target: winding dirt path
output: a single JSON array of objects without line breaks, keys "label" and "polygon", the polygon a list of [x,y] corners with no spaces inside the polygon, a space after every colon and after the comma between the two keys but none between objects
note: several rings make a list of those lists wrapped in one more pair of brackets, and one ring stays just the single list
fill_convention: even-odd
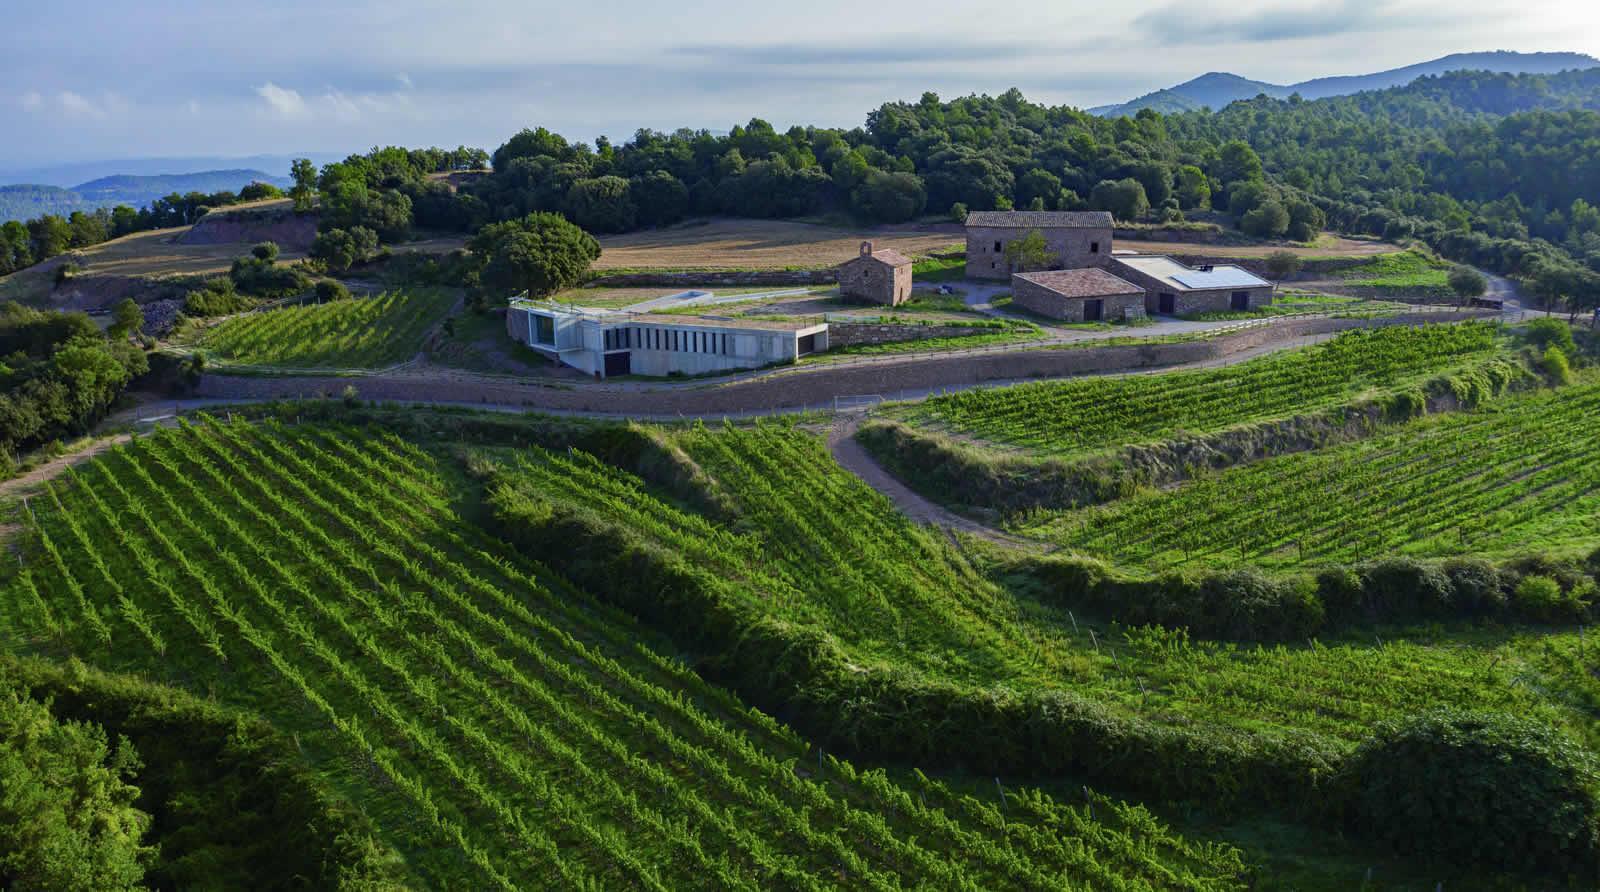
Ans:
[{"label": "winding dirt path", "polygon": [[130,441],[133,437],[129,434],[119,434],[96,441],[84,448],[49,460],[13,478],[0,482],[0,499],[19,497],[36,489],[45,481],[54,477],[67,468],[89,460],[114,447]]},{"label": "winding dirt path", "polygon": [[873,489],[884,495],[907,517],[920,524],[973,535],[1004,546],[1035,551],[1051,549],[1045,543],[1015,537],[956,514],[930,501],[911,489],[876,462],[853,436],[868,413],[863,409],[838,412],[828,436],[829,451],[841,467],[855,475]]}]

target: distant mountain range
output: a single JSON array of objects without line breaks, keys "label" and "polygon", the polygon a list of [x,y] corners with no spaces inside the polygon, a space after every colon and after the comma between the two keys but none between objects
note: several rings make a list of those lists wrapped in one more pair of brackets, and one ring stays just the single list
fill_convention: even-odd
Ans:
[{"label": "distant mountain range", "polygon": [[252,182],[266,182],[283,188],[292,184],[287,177],[272,175],[256,169],[228,169],[179,174],[141,175],[120,174],[96,178],[69,188],[31,183],[0,185],[0,221],[29,219],[46,214],[66,215],[79,210],[87,211],[124,204],[139,208],[172,193],[237,191]]},{"label": "distant mountain range", "polygon": [[1092,114],[1110,117],[1135,114],[1146,107],[1167,114],[1208,108],[1219,110],[1230,103],[1264,94],[1276,98],[1286,98],[1295,94],[1309,100],[1406,85],[1420,77],[1464,70],[1481,70],[1518,74],[1552,74],[1560,71],[1600,67],[1600,59],[1581,53],[1523,53],[1499,51],[1495,52],[1455,54],[1431,61],[1371,74],[1320,78],[1289,85],[1279,85],[1253,80],[1229,73],[1212,72],[1179,85],[1150,93],[1123,104],[1102,106],[1089,109]]}]

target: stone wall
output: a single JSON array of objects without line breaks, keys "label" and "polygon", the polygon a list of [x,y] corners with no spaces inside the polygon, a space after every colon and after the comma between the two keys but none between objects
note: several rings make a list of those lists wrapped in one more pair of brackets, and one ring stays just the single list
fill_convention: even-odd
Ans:
[{"label": "stone wall", "polygon": [[[1235,290],[1248,292],[1249,310],[1271,305],[1275,291],[1270,287],[1259,287],[1247,289],[1221,289],[1201,291],[1179,292],[1176,297],[1176,314],[1183,315],[1211,312],[1226,312],[1234,309],[1232,305],[1232,296]],[[1154,312],[1154,302],[1147,302],[1147,308]]]},{"label": "stone wall", "polygon": [[830,285],[837,282],[837,268],[809,270],[780,270],[701,272],[658,272],[599,275],[587,281],[586,285],[613,287],[653,287],[686,288],[694,286],[742,287],[810,285]]},{"label": "stone wall", "polygon": [[1105,295],[1092,298],[1068,298],[1044,286],[1019,277],[1013,277],[1012,282],[1013,303],[1040,315],[1069,322],[1086,322],[1085,313],[1087,300],[1100,300],[1102,304],[1101,319],[1105,321],[1119,321],[1131,316],[1143,317],[1145,313],[1145,296],[1143,292],[1118,295]]},{"label": "stone wall", "polygon": [[1003,330],[994,327],[953,325],[846,323],[829,323],[829,343],[832,348],[840,347],[894,343],[941,338],[962,337],[996,333]]},{"label": "stone wall", "polygon": [[[939,390],[964,388],[982,384],[1163,367],[1220,359],[1272,343],[1352,329],[1441,322],[1438,312],[1365,319],[1343,318],[1293,319],[1203,340],[1072,349],[1021,349],[978,354],[860,359],[832,366],[784,370],[721,383],[710,382],[651,388],[575,384],[544,379],[445,377],[398,373],[358,377],[257,377],[205,374],[194,395],[209,398],[297,398],[338,397],[347,384],[363,399],[519,406],[534,410],[574,411],[640,418],[707,417],[809,407],[831,407],[834,397],[880,395],[889,398],[910,398]],[[1448,321],[1498,316],[1491,311],[1450,313]]]},{"label": "stone wall", "polygon": [[[1069,269],[1103,265],[1112,253],[1113,228],[1078,228],[1058,227],[1039,229],[1056,261],[1054,268]],[[1024,237],[1033,230],[1026,228],[968,226],[966,230],[966,274],[968,278],[1008,280],[1011,274],[1004,255],[1004,247],[1011,242]]]}]

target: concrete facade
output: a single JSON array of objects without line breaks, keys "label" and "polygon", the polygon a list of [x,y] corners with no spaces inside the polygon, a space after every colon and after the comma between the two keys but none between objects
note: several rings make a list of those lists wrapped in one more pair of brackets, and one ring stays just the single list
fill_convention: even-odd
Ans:
[{"label": "concrete facade", "polygon": [[899,305],[910,299],[913,275],[913,261],[898,252],[889,249],[875,250],[871,241],[861,243],[860,255],[836,268],[841,298],[891,306]]},{"label": "concrete facade", "polygon": [[582,309],[541,301],[513,300],[505,316],[508,335],[548,358],[600,379],[627,374],[659,377],[690,376],[757,368],[796,360],[802,356],[828,350],[828,325],[670,315],[635,314]]},{"label": "concrete facade", "polygon": [[1146,293],[1143,289],[1098,268],[1077,269],[1014,274],[1011,278],[1013,303],[1039,315],[1070,322],[1103,321],[1111,322],[1142,318],[1145,314]]},{"label": "concrete facade", "polygon": [[1275,290],[1272,284],[1236,266],[1190,267],[1168,257],[1157,255],[1119,255],[1109,259],[1108,270],[1146,290],[1146,313],[1154,315],[1186,315],[1211,312],[1244,311],[1257,309],[1272,304]]},{"label": "concrete facade", "polygon": [[974,212],[968,216],[966,223],[966,274],[968,278],[1005,280],[1014,272],[1005,259],[1005,246],[1035,230],[1040,232],[1052,257],[1051,268],[1070,269],[1104,265],[1112,250],[1114,223],[1109,212]]}]

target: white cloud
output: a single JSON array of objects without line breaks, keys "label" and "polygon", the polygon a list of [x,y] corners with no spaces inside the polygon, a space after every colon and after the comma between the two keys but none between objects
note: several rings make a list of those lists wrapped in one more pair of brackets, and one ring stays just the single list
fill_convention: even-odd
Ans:
[{"label": "white cloud", "polygon": [[63,112],[69,117],[92,118],[103,118],[106,114],[104,110],[82,95],[72,91],[63,91],[56,97]]},{"label": "white cloud", "polygon": [[309,110],[304,99],[298,91],[280,87],[269,81],[255,89],[256,94],[264,100],[273,114],[283,118],[292,119],[306,118],[309,114]]}]

